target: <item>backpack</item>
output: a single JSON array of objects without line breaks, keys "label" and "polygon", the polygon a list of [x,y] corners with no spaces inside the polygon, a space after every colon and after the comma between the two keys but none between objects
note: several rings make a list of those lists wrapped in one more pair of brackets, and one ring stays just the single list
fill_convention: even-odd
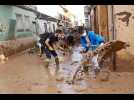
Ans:
[{"label": "backpack", "polygon": [[50,33],[46,32],[47,33],[40,34],[40,38],[46,40],[49,36]]},{"label": "backpack", "polygon": [[46,32],[47,33],[40,34],[40,39],[39,41],[43,47],[44,43],[45,45],[45,40],[49,37],[50,33]]}]

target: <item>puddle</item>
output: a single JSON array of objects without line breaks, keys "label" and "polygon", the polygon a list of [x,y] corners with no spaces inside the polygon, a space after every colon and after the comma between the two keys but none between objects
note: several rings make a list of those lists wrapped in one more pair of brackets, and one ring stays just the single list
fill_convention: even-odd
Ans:
[{"label": "puddle", "polygon": [[73,86],[66,83],[61,83],[63,84],[58,84],[57,86],[61,91],[61,93],[66,94],[73,94],[77,92],[73,89]]}]

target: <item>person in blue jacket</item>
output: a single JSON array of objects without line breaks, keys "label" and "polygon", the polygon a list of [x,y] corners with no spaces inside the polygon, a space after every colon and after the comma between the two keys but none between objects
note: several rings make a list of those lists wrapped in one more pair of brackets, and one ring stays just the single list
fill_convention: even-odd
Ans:
[{"label": "person in blue jacket", "polygon": [[[98,47],[103,45],[105,41],[104,37],[102,35],[98,34],[93,31],[89,31],[88,33],[88,37],[90,41],[90,46],[92,50],[94,50]],[[98,61],[98,54],[97,54],[93,56],[91,61],[93,65],[93,70],[94,76],[93,76],[95,79],[96,75],[95,77],[95,72],[96,70],[100,70],[100,67]]]},{"label": "person in blue jacket", "polygon": [[105,42],[105,40],[103,36],[99,34],[96,34],[96,45],[99,46],[100,44]]},{"label": "person in blue jacket", "polygon": [[96,39],[95,32],[93,31],[89,31],[88,33],[88,37],[90,41],[91,46],[92,45],[96,45]]},{"label": "person in blue jacket", "polygon": [[96,49],[102,42],[103,44],[105,40],[103,36],[94,32],[95,31],[89,31],[88,33],[88,37],[90,41],[90,43],[92,50]]}]

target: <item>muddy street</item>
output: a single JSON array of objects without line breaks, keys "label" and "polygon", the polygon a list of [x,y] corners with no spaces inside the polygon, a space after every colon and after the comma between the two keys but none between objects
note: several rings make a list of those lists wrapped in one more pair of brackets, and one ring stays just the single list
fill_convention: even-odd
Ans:
[{"label": "muddy street", "polygon": [[[0,5],[0,94],[67,94],[112,94],[116,94],[121,93],[125,94],[134,93],[134,33],[134,6],[132,5],[64,5]],[[47,68],[50,72],[49,75]]]},{"label": "muddy street", "polygon": [[62,71],[64,75],[64,80],[60,81],[56,81],[54,75],[54,69],[55,65],[53,59],[50,66],[50,70],[53,77],[47,77],[43,64],[43,59],[42,59],[36,54],[29,54],[26,52],[22,52],[18,54],[11,56],[8,61],[4,64],[0,64],[0,93],[6,93],[10,94],[12,93],[17,94],[21,93],[23,94],[32,93],[32,94],[36,93],[45,94],[54,93],[58,94],[60,93],[71,94],[75,93],[79,94],[98,93],[134,93],[134,83],[133,85],[134,79],[134,73],[126,72],[111,72],[110,74],[109,81],[104,82],[96,79],[96,80],[87,79],[87,78],[77,82],[74,84],[69,84],[65,81],[67,78],[71,78],[73,76],[71,76],[76,67],[77,69],[77,64],[72,64],[71,66],[72,61],[79,60],[80,55],[77,55],[77,49],[74,49],[75,54],[70,55],[72,56],[66,55],[65,57],[61,55],[60,57],[61,67]]}]

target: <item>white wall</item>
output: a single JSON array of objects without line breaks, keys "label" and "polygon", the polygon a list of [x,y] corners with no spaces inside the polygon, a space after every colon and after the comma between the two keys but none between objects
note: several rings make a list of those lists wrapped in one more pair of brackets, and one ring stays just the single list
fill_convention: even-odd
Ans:
[{"label": "white wall", "polygon": [[[127,42],[131,43],[130,44],[130,46],[127,50],[128,52],[134,55],[134,6],[132,5],[115,5],[114,8],[114,12],[116,13],[114,13],[116,20],[115,18],[116,30],[117,39],[120,40]],[[129,23],[127,27],[125,20],[124,23],[122,20],[118,20],[121,18],[122,19],[125,15],[120,16],[115,14],[119,13],[121,12],[126,12],[131,13],[131,15],[129,19]]]},{"label": "white wall", "polygon": [[[44,20],[38,20],[39,28],[39,34],[41,34],[45,32],[45,31],[48,32],[54,32],[53,25],[55,26],[55,31],[57,28],[57,22],[48,21]],[[46,23],[47,27],[47,29],[45,28],[44,23]]]}]

